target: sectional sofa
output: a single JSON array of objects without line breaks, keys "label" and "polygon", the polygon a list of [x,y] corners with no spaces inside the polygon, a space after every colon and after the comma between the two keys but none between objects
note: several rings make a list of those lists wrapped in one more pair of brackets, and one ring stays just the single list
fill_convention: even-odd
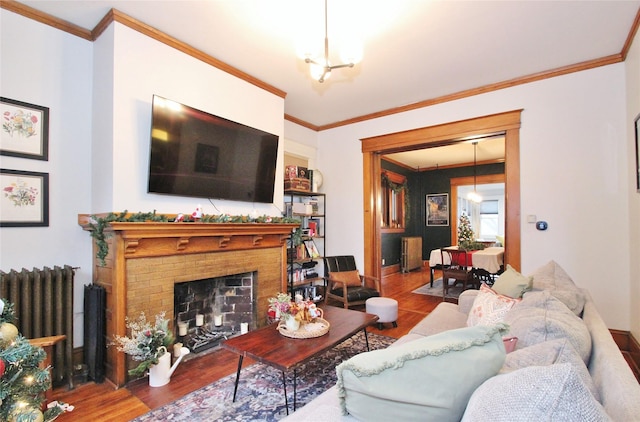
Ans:
[{"label": "sectional sofa", "polygon": [[[359,354],[337,366],[338,384],[287,417],[285,421],[372,421],[381,420],[496,421],[640,421],[640,386],[600,316],[588,291],[578,287],[558,264],[551,261],[526,278],[509,268],[496,282],[493,289],[469,290],[462,293],[457,304],[443,302],[408,333],[386,349]],[[514,344],[504,339],[517,337],[514,350],[507,354],[505,346]]]}]

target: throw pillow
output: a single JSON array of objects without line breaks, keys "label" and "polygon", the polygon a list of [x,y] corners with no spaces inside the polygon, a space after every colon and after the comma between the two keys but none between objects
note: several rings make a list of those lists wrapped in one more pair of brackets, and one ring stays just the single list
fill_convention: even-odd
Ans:
[{"label": "throw pillow", "polygon": [[534,271],[533,275],[533,290],[549,290],[553,296],[557,298],[562,302],[575,314],[581,316],[585,303],[585,299],[583,294],[563,268],[553,260]]},{"label": "throw pillow", "polygon": [[571,364],[566,363],[547,366],[534,366],[525,368],[506,374],[496,376],[483,383],[472,395],[462,419],[463,422],[483,422],[487,421],[500,422],[535,421],[591,422],[611,421],[602,406],[589,392]]},{"label": "throw pillow", "polygon": [[591,352],[591,336],[583,320],[575,315],[559,300],[546,291],[530,292],[525,295],[522,301],[505,316],[504,322],[509,325],[509,335],[518,337],[518,349],[526,347],[546,341],[560,338],[568,340],[581,357],[584,363],[588,364]]},{"label": "throw pillow", "polygon": [[467,319],[467,326],[486,325],[493,325],[502,322],[506,314],[519,300],[503,295],[497,293],[489,287],[482,283],[480,290],[475,299],[471,310]]},{"label": "throw pillow", "polygon": [[355,286],[360,286],[362,285],[360,277],[358,270],[353,270],[351,271],[331,272],[329,278],[335,281],[334,288],[341,288],[344,284],[348,287]]},{"label": "throw pillow", "polygon": [[585,385],[592,394],[596,400],[600,401],[600,395],[596,387],[584,362],[567,339],[555,339],[517,350],[507,355],[505,362],[500,372],[506,373],[526,367],[533,366],[543,366],[561,363],[568,363],[572,365]]},{"label": "throw pillow", "polygon": [[492,287],[497,293],[514,298],[521,298],[525,292],[531,290],[533,281],[533,277],[529,276],[529,277],[524,276],[507,264],[507,268],[497,279]]},{"label": "throw pillow", "polygon": [[394,347],[359,354],[342,363],[336,368],[338,396],[344,413],[349,413],[357,419],[369,421],[416,420],[459,421],[463,414],[466,404],[474,390],[487,379],[495,375],[503,365],[505,357],[502,335],[506,330],[504,323],[494,326],[479,326],[452,330],[419,339]]}]

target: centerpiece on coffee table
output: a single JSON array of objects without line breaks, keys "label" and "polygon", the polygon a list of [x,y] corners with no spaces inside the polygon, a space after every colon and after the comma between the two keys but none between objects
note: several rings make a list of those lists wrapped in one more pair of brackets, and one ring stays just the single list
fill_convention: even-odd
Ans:
[{"label": "centerpiece on coffee table", "polygon": [[277,329],[283,336],[294,338],[312,338],[321,336],[325,334],[329,331],[330,323],[322,318],[323,314],[322,310],[315,305],[312,300],[304,300],[301,295],[296,295],[295,302],[288,293],[278,293],[275,297],[269,299],[270,306],[269,310],[274,319],[278,321]]}]

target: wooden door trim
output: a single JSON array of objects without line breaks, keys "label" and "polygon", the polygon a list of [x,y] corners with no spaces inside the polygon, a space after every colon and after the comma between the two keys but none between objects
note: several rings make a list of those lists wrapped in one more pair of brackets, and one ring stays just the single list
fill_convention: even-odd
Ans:
[{"label": "wooden door trim", "polygon": [[491,134],[503,133],[505,137],[505,199],[506,203],[505,218],[505,237],[508,241],[505,250],[505,263],[509,263],[513,268],[519,271],[521,266],[520,199],[519,144],[519,132],[522,109],[411,130],[362,139],[363,173],[364,246],[365,274],[381,278],[381,241],[380,228],[382,215],[379,204],[381,180],[380,173],[381,163],[381,155],[393,152],[407,151],[448,144],[462,139]]}]

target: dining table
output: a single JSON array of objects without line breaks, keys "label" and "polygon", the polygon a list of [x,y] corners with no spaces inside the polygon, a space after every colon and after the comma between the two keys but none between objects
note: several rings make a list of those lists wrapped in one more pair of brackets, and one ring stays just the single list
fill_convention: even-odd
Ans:
[{"label": "dining table", "polygon": [[[471,265],[474,269],[486,271],[488,273],[492,275],[497,274],[504,268],[504,247],[493,246],[491,247],[487,247],[481,250],[468,251],[466,256],[470,259]],[[442,261],[441,249],[435,249],[431,251],[429,260],[430,272],[430,276],[431,288],[433,285],[434,269],[441,268],[443,264]],[[444,249],[458,249],[457,245],[447,247]],[[445,254],[445,261],[450,260],[449,256]],[[444,262],[444,265],[450,265],[452,262]]]}]

